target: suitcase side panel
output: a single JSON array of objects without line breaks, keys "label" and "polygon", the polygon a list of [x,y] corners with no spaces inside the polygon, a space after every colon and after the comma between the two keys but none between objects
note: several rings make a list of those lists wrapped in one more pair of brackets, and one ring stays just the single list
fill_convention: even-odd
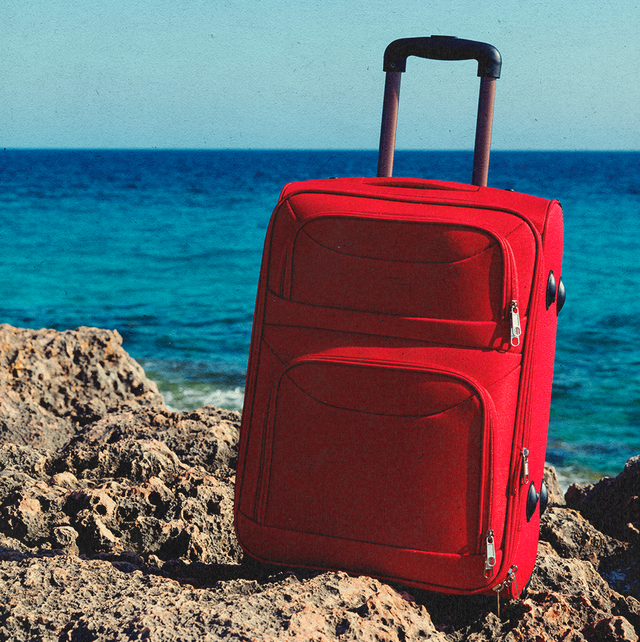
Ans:
[{"label": "suitcase side panel", "polygon": [[[267,405],[269,384],[263,379],[268,378],[277,366],[277,356],[268,352],[262,355],[262,334],[266,300],[270,275],[274,272],[273,265],[278,265],[282,255],[279,251],[296,224],[290,212],[280,206],[284,202],[281,197],[272,214],[266,234],[256,297],[245,388],[236,475],[236,487],[234,495],[234,511],[236,515],[241,511],[254,517],[256,500],[258,467],[261,455],[262,430],[259,422],[254,418],[262,416]],[[240,540],[236,524],[236,534]]]},{"label": "suitcase side panel", "polygon": [[[515,467],[512,475],[518,488],[517,509],[511,514],[508,528],[516,547],[509,559],[505,558],[505,563],[517,567],[516,580],[505,588],[504,594],[516,598],[527,583],[535,565],[539,536],[541,505],[539,500],[529,519],[527,511],[527,501],[530,485],[539,495],[542,484],[546,451],[553,377],[557,320],[557,302],[553,301],[548,307],[546,295],[548,276],[552,270],[557,281],[561,273],[563,240],[562,210],[558,201],[551,201],[541,238],[541,258],[536,287],[538,291],[535,336],[526,349],[531,360],[530,372],[525,375],[528,379],[528,396],[519,402],[519,412],[526,416],[521,443],[514,444]],[[523,474],[522,448],[527,448],[529,477],[525,481]]]}]

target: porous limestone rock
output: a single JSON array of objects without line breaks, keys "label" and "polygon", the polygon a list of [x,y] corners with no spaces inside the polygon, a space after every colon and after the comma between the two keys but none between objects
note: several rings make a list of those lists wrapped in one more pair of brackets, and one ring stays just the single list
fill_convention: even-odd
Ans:
[{"label": "porous limestone rock", "polygon": [[603,532],[624,541],[640,543],[640,454],[628,460],[622,472],[614,478],[605,477],[596,483],[583,486],[572,484],[565,495],[568,506],[577,510],[597,528]]},{"label": "porous limestone rock", "polygon": [[519,600],[502,601],[499,617],[495,596],[461,596],[431,593],[370,578],[266,566],[243,556],[233,532],[233,500],[240,414],[207,406],[191,413],[167,410],[154,385],[122,348],[116,332],[85,328],[70,332],[20,330],[0,325],[0,639],[21,641],[100,640],[314,640],[328,642],[351,640],[482,642],[526,640],[580,642],[637,641],[640,627],[640,545],[636,538],[639,458],[633,458],[619,477],[586,487],[571,487],[565,508],[553,468],[544,471],[551,502],[542,518],[538,562],[526,591]]},{"label": "porous limestone rock", "polygon": [[4,442],[55,449],[64,445],[75,433],[76,426],[89,424],[125,402],[144,406],[165,405],[155,383],[147,379],[142,368],[122,349],[122,339],[117,331],[84,327],[63,332],[47,329],[35,330],[14,328],[6,324],[0,324],[0,436]]}]

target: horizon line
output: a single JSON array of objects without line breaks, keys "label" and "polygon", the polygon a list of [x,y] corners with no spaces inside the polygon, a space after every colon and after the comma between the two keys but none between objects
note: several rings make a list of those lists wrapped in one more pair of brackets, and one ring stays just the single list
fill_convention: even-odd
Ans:
[{"label": "horizon line", "polygon": [[[344,152],[363,152],[378,153],[378,148],[320,148],[312,147],[306,148],[298,147],[286,148],[264,147],[127,147],[3,147],[2,151],[76,151],[99,152],[118,151],[134,152],[233,152],[325,152],[329,153]],[[490,153],[639,153],[640,149],[515,149],[492,149]],[[412,149],[400,149],[395,149],[395,153],[473,153],[473,149],[464,148]]]}]

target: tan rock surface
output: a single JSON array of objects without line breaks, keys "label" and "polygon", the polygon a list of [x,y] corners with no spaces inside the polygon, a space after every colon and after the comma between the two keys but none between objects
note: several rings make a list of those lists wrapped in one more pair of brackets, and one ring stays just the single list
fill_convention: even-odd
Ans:
[{"label": "tan rock surface", "polygon": [[550,508],[543,517],[537,567],[524,598],[502,603],[499,618],[495,597],[434,594],[338,572],[321,573],[265,566],[244,558],[234,535],[232,520],[234,478],[240,414],[209,407],[193,412],[168,411],[153,384],[122,349],[118,333],[85,328],[70,332],[20,330],[0,325],[0,639],[20,641],[101,640],[444,640],[637,641],[640,630],[640,546],[633,533],[640,468],[633,459],[619,478],[567,493],[569,508],[564,506],[551,468],[545,473],[551,492]]}]

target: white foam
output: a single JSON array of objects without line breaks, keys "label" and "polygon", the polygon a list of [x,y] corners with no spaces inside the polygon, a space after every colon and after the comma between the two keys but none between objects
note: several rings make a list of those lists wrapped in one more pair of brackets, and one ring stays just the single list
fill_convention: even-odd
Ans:
[{"label": "white foam", "polygon": [[163,391],[166,406],[171,410],[193,410],[205,405],[213,405],[217,407],[232,410],[241,411],[244,398],[244,388],[238,387],[230,389],[209,389],[201,387],[190,387],[186,388],[181,388],[177,391]]},{"label": "white foam", "polygon": [[[563,493],[566,493],[570,485],[574,483],[581,485],[585,485],[595,483],[602,477],[594,473],[590,475],[586,471],[578,469],[574,467],[564,467],[554,466],[557,476],[559,484]],[[554,465],[547,462],[546,462],[546,465]]]}]

